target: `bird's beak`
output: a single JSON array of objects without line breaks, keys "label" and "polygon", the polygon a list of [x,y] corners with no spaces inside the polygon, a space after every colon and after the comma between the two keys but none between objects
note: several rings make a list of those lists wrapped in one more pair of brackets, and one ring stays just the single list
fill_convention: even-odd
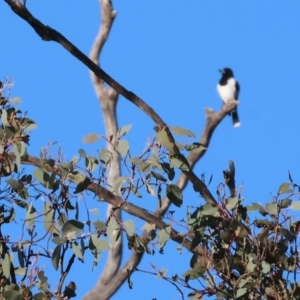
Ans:
[{"label": "bird's beak", "polygon": [[224,73],[223,69],[221,69],[217,70],[223,74]]}]

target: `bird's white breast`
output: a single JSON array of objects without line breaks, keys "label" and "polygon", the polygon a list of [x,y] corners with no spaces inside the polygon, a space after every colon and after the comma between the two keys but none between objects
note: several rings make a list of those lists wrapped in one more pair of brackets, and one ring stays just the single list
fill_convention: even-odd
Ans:
[{"label": "bird's white breast", "polygon": [[217,86],[217,90],[223,102],[226,103],[233,100],[236,100],[235,98],[236,88],[236,82],[234,78],[230,78],[227,82],[227,84],[223,86],[222,87],[219,83]]}]

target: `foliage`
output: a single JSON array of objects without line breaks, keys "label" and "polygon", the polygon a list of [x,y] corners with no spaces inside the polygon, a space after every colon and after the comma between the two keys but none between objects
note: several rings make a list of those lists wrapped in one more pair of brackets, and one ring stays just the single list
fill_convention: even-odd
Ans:
[{"label": "foliage", "polygon": [[[300,299],[300,290],[297,275],[299,271],[299,254],[297,248],[297,237],[300,230],[300,221],[294,223],[289,212],[300,209],[298,198],[300,188],[289,175],[290,182],[282,184],[271,202],[264,204],[254,203],[250,206],[243,205],[243,199],[241,194],[227,196],[226,187],[229,182],[228,178],[218,186],[216,203],[206,203],[192,212],[189,208],[186,220],[176,221],[173,210],[169,212],[169,221],[159,230],[157,224],[147,224],[148,240],[143,240],[136,232],[134,220],[122,221],[116,218],[114,212],[105,220],[90,221],[90,213],[94,213],[96,209],[89,211],[84,217],[83,210],[78,201],[80,196],[84,200],[86,191],[93,183],[100,187],[105,187],[110,164],[113,154],[105,148],[98,150],[98,157],[88,155],[84,149],[78,150],[79,156],[67,162],[59,149],[56,155],[50,155],[50,147],[42,151],[39,159],[30,157],[27,150],[31,130],[35,127],[35,123],[13,105],[18,101],[2,96],[10,86],[10,82],[4,82],[0,99],[2,124],[0,130],[1,164],[1,177],[6,179],[1,181],[0,238],[1,271],[0,276],[2,298],[7,299],[32,299],[71,298],[76,296],[76,282],[71,282],[63,288],[64,281],[73,265],[77,261],[84,262],[86,255],[93,255],[93,270],[97,265],[102,251],[108,251],[123,232],[127,236],[129,249],[142,253],[155,254],[155,246],[162,253],[167,242],[171,239],[176,240],[179,234],[183,242],[177,247],[180,253],[185,246],[191,253],[190,265],[184,274],[167,277],[167,269],[158,269],[153,265],[154,272],[137,269],[128,269],[128,284],[132,287],[130,276],[134,271],[152,274],[174,285],[180,292],[182,288],[190,289],[189,299],[200,299],[205,296],[215,295],[217,299]],[[166,194],[170,201],[177,207],[182,207],[184,195],[178,186],[173,183],[176,173],[189,168],[188,162],[184,156],[172,156],[170,152],[173,146],[164,131],[158,131],[156,138],[149,142],[145,151],[137,157],[131,155],[129,142],[124,138],[131,128],[130,124],[119,129],[116,142],[112,147],[122,155],[123,164],[129,175],[118,178],[113,185],[115,197],[122,197],[121,209],[132,195],[139,197],[146,193],[156,198],[160,205],[162,196]],[[54,269],[58,271],[59,285],[57,290],[53,290],[43,269],[39,263],[41,257],[48,258]],[[14,220],[22,221],[17,226],[21,234],[18,241],[2,234],[3,230],[15,227]],[[189,144],[176,142],[177,147],[191,151],[203,151],[203,147],[196,143]],[[87,143],[94,143],[101,137],[110,143],[111,138],[90,133],[83,141]],[[171,127],[175,134],[191,137],[195,136],[192,132],[179,127]],[[22,164],[35,165],[35,170],[21,169]],[[185,227],[185,233],[174,233],[177,227]]]}]

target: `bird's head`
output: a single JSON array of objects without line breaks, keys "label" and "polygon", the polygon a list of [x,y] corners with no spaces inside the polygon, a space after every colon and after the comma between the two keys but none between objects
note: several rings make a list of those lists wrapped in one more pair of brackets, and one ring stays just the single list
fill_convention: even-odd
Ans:
[{"label": "bird's head", "polygon": [[230,77],[234,77],[233,71],[229,68],[224,68],[220,70],[219,70],[222,74],[223,76]]}]

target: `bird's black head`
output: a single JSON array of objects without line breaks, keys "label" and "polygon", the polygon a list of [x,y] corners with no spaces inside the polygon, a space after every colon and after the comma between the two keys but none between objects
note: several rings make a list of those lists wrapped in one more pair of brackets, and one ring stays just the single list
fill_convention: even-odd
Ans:
[{"label": "bird's black head", "polygon": [[229,78],[234,77],[233,71],[229,68],[224,68],[220,70],[219,70],[222,74],[223,77]]}]

